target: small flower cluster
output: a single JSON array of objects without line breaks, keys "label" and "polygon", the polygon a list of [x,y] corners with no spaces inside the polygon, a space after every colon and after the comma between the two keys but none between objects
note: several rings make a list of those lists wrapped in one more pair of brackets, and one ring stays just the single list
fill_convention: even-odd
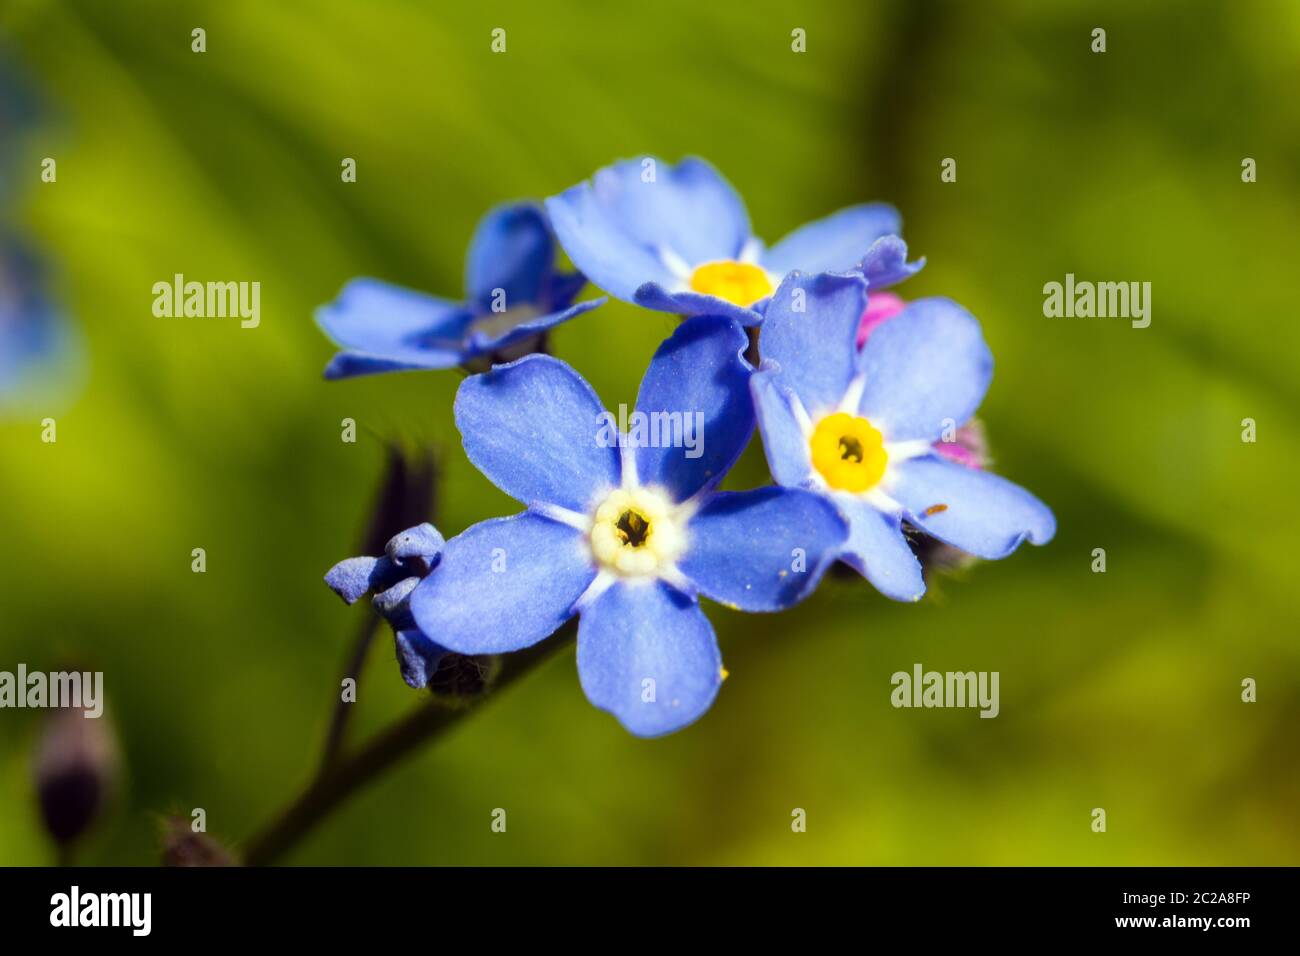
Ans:
[{"label": "small flower cluster", "polygon": [[[355,280],[317,319],[344,350],[326,369],[329,377],[393,370],[495,364],[462,382],[453,409],[467,456],[485,476],[524,507],[518,514],[476,524],[446,542],[428,525],[397,536],[385,557],[351,559],[333,568],[326,581],[350,603],[369,590],[396,633],[403,674],[413,686],[426,686],[441,653],[498,654],[535,645],[578,614],[577,671],[588,698],[638,736],[657,736],[686,726],[709,708],[725,676],[713,628],[699,607],[700,596],[748,613],[782,611],[812,594],[828,567],[842,560],[893,600],[918,601],[926,587],[915,543],[922,538],[979,558],[1005,558],[1024,540],[1043,545],[1056,530],[1051,510],[1026,491],[986,470],[975,413],[992,379],[992,358],[975,317],[947,298],[904,300],[880,290],[916,274],[924,262],[909,262],[897,212],[879,203],[851,207],[796,230],[769,248],[754,236],[741,198],[709,164],[692,158],[671,166],[649,159],[621,162],[537,206],[515,205],[488,213],[470,247],[465,303],[453,303],[368,280]],[[605,301],[573,302],[587,280],[617,298],[684,317],[650,360],[635,403],[645,421],[702,420],[704,441],[692,443],[599,440],[611,417],[586,381],[566,363],[537,351],[544,331]],[[758,427],[775,485],[746,491],[717,490]],[[580,273],[554,272],[556,239]],[[750,362],[753,333],[761,359]]]}]

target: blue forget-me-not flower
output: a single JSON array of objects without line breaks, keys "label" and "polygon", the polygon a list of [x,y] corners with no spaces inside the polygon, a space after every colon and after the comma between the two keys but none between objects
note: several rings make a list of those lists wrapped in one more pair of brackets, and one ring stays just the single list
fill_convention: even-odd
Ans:
[{"label": "blue forget-me-not flower", "polygon": [[[438,568],[411,593],[410,607],[417,625],[452,651],[477,655],[515,651],[543,640],[578,612],[577,663],[581,684],[593,704],[612,713],[633,733],[648,737],[674,731],[697,719],[712,703],[724,676],[714,630],[697,603],[699,594],[744,611],[777,611],[807,597],[843,548],[848,528],[831,502],[811,492],[774,486],[740,493],[714,490],[750,439],[755,421],[747,384],[753,368],[742,358],[747,342],[743,329],[724,317],[697,317],[684,322],[655,354],[643,379],[628,429],[609,434],[611,418],[592,389],[570,366],[550,356],[532,355],[465,380],[456,396],[455,415],[468,457],[493,483],[527,507],[521,514],[479,523],[445,543]],[[689,427],[704,441],[681,441]]]},{"label": "blue forget-me-not flower", "polygon": [[1007,557],[1024,539],[1043,545],[1055,535],[1053,512],[1026,490],[989,472],[954,462],[937,453],[934,444],[973,417],[991,381],[993,361],[975,317],[943,297],[915,300],[871,332],[860,352],[855,344],[867,297],[867,282],[858,275],[791,275],[784,281],[769,304],[759,340],[764,362],[750,381],[764,447],[773,476],[782,486],[815,489],[837,505],[852,529],[841,557],[888,597],[916,601],[925,591],[922,569],[904,537],[902,522],[969,554],[991,559]]},{"label": "blue forget-me-not flower", "polygon": [[753,235],[745,205],[733,188],[709,163],[697,158],[686,158],[674,166],[650,157],[622,161],[597,171],[593,177],[545,201],[556,234],[570,259],[596,286],[619,298],[648,308],[683,315],[726,315],[747,326],[761,323],[763,305],[789,271],[826,272],[862,271],[876,289],[898,282],[919,270],[924,262],[907,263],[899,215],[893,207],[877,203],[852,206],[798,228],[769,249]]},{"label": "blue forget-me-not flower", "polygon": [[542,208],[532,202],[499,206],[481,219],[467,253],[464,301],[452,301],[366,277],[349,281],[335,301],[317,310],[316,322],[342,350],[326,367],[325,377],[335,379],[388,371],[450,368],[480,360],[519,356],[547,330],[603,303],[605,299],[573,303],[587,281],[582,274],[555,271],[555,240]]}]

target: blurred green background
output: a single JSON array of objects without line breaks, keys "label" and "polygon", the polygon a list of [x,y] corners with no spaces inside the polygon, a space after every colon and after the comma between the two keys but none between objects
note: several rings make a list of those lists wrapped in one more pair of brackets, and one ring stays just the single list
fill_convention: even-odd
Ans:
[{"label": "blurred green background", "polygon": [[[210,835],[241,841],[308,780],[359,608],[347,609],[320,583],[324,570],[355,550],[390,439],[433,442],[443,453],[438,524],[448,534],[516,507],[463,460],[450,410],[459,375],[433,372],[325,383],[319,373],[333,351],[310,317],[350,276],[367,274],[448,295],[459,291],[465,245],[481,212],[501,200],[552,194],[620,156],[702,154],[735,183],[765,239],[854,201],[890,200],[904,213],[906,239],[930,264],[900,292],[954,296],[979,316],[999,364],[983,410],[998,469],[1054,506],[1061,529],[1052,545],[936,581],[920,606],[894,605],[859,580],[829,580],[811,601],[781,616],[746,616],[709,605],[730,675],[711,713],[669,739],[639,741],[584,700],[570,647],[347,805],[288,857],[298,863],[1294,864],[1300,861],[1299,509],[1294,492],[1300,449],[1300,337],[1296,229],[1300,181],[1300,7],[1293,3],[656,2],[57,2],[5,0],[0,17],[6,51],[44,99],[50,120],[23,144],[14,218],[56,270],[56,289],[85,336],[86,384],[58,410],[58,443],[41,444],[39,414],[0,424],[0,669],[53,669],[72,659],[102,670],[126,768],[120,797],[81,860],[153,863],[160,814],[205,808]],[[617,302],[562,327],[552,345],[613,405],[632,401],[643,366],[674,320]],[[49,862],[29,777],[38,714],[0,711],[0,863]],[[1001,716],[891,708],[889,675],[919,662],[934,670],[1000,670]],[[174,275],[262,282],[262,324],[153,318],[151,285]],[[1070,272],[1082,279],[1151,281],[1152,323],[1043,317],[1041,286]],[[355,729],[365,734],[414,706],[383,637],[362,680]],[[740,488],[768,480],[756,441],[731,483]],[[58,184],[39,183],[41,157],[58,158]],[[339,441],[344,416],[361,425],[356,445]],[[357,159],[358,183],[340,182],[341,158]],[[489,52],[492,28],[507,29],[507,54]],[[1240,702],[1244,677],[1258,680],[1259,703]],[[1241,182],[1242,157],[1258,160],[1258,183]],[[1091,832],[1091,808],[1107,809],[1108,833]],[[942,158],[958,160],[957,183],[939,181]],[[508,809],[508,833],[490,832],[494,807]],[[190,572],[193,547],[207,549],[207,574]],[[202,26],[209,51],[191,53],[190,29]],[[1095,26],[1108,30],[1106,54],[1089,50]],[[1258,443],[1240,441],[1244,417],[1258,421]],[[790,52],[793,28],[807,30],[807,53]],[[794,807],[808,811],[807,833],[791,833]],[[1107,549],[1107,573],[1090,572],[1095,547]]]}]

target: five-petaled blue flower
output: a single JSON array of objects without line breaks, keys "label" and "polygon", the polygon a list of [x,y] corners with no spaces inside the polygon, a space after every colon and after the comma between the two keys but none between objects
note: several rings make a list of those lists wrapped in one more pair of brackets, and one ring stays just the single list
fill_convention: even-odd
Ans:
[{"label": "five-petaled blue flower", "polygon": [[992,357],[974,317],[949,299],[918,299],[874,330],[859,353],[855,342],[867,295],[867,283],[858,276],[788,276],[769,303],[759,342],[764,362],[750,382],[771,473],[782,486],[814,489],[836,503],[852,528],[842,556],[884,594],[898,600],[918,600],[925,590],[921,567],[904,537],[902,520],[947,544],[982,558],[1005,558],[1024,540],[1043,545],[1055,534],[1055,520],[1049,508],[1024,489],[991,473],[956,463],[937,454],[932,443],[952,433],[975,413],[992,379]]},{"label": "five-petaled blue flower", "polygon": [[639,160],[625,160],[597,171],[593,178],[545,201],[558,240],[574,263],[594,284],[618,298],[652,309],[683,315],[726,315],[748,326],[761,323],[763,305],[787,272],[864,272],[874,290],[902,280],[918,271],[924,262],[907,263],[898,211],[885,204],[857,204],[795,230],[769,249],[752,232],[745,204],[730,185],[707,161],[688,157],[673,167],[649,157]]},{"label": "five-petaled blue flower", "polygon": [[[589,385],[567,363],[534,354],[463,382],[454,409],[468,457],[497,486],[527,506],[521,514],[479,523],[445,543],[438,569],[415,588],[409,603],[417,625],[447,648],[466,655],[508,652],[535,644],[578,612],[577,661],[581,684],[593,704],[614,714],[634,734],[652,736],[671,732],[695,720],[710,706],[724,677],[714,630],[698,605],[698,594],[744,611],[774,611],[789,607],[809,594],[843,547],[848,528],[832,504],[817,494],[774,486],[740,493],[713,490],[745,447],[755,427],[743,330],[724,317],[697,317],[684,322],[657,351],[643,379],[627,435],[608,438],[610,417]],[[703,442],[683,442],[688,415],[702,424]]]},{"label": "five-petaled blue flower", "polygon": [[582,274],[555,272],[555,241],[543,210],[533,202],[499,206],[481,219],[469,248],[466,265],[466,302],[455,302],[367,278],[349,281],[335,301],[317,310],[316,322],[343,350],[326,366],[325,377],[335,379],[386,371],[450,368],[484,358],[516,357],[547,330],[603,303],[605,299],[573,303],[587,280]]},{"label": "five-petaled blue flower", "polygon": [[438,566],[445,542],[443,537],[432,524],[424,523],[397,534],[386,544],[384,556],[348,558],[336,565],[325,575],[326,584],[350,606],[367,593],[374,593],[372,602],[377,611],[387,620],[394,632],[397,656],[403,678],[411,687],[424,688],[429,684],[446,649],[433,641],[419,628],[410,612],[410,596],[417,584]]}]

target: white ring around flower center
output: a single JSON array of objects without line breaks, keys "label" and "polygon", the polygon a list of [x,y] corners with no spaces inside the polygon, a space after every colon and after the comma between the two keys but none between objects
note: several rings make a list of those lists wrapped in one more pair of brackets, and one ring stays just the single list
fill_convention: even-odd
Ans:
[{"label": "white ring around flower center", "polygon": [[[885,473],[877,484],[863,492],[853,492],[832,488],[812,463],[811,440],[819,421],[837,411],[856,416],[865,386],[865,378],[860,374],[850,382],[841,401],[834,408],[818,410],[815,419],[797,395],[790,395],[790,408],[803,437],[803,449],[807,452],[806,465],[809,477],[816,488],[831,496],[865,501],[877,510],[887,514],[897,515],[903,511],[902,506],[891,494],[898,480],[898,465],[910,459],[933,453],[933,448],[930,442],[924,440],[884,441],[883,448],[887,456]],[[888,426],[867,420],[878,432],[888,435]]]},{"label": "white ring around flower center", "polygon": [[593,555],[604,570],[626,577],[669,576],[675,573],[675,563],[686,548],[685,514],[661,492],[647,486],[613,490],[593,513],[590,540]]}]

